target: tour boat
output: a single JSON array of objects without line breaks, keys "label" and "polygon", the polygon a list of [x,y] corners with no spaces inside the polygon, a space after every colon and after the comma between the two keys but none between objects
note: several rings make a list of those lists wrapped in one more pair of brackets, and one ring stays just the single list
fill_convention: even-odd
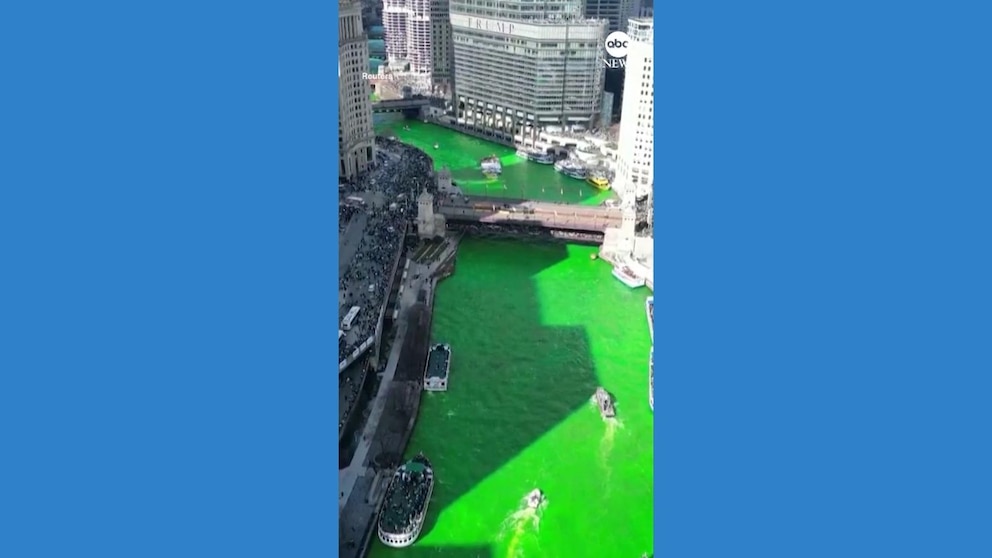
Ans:
[{"label": "tour boat", "polygon": [[620,264],[615,266],[612,273],[614,277],[621,281],[624,284],[631,288],[639,288],[645,286],[646,282],[644,278],[639,276],[626,264]]},{"label": "tour boat", "polygon": [[378,520],[378,537],[385,545],[395,548],[407,547],[413,544],[420,535],[434,486],[434,473],[431,463],[424,455],[420,454],[397,469],[394,474],[386,492]]}]

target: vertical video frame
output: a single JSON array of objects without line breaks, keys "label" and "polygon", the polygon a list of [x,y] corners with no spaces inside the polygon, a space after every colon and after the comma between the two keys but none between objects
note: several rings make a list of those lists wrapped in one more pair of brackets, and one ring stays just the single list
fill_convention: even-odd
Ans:
[{"label": "vertical video frame", "polygon": [[653,556],[653,5],[647,0],[339,0],[339,467],[340,557],[445,556],[453,558],[637,558]]}]

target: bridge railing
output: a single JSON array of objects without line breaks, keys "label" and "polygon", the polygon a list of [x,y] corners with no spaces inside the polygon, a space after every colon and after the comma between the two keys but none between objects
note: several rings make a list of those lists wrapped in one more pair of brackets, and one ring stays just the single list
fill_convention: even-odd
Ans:
[{"label": "bridge railing", "polygon": [[566,210],[558,212],[525,213],[521,212],[496,212],[478,209],[464,208],[465,209],[442,208],[441,213],[448,219],[454,221],[468,221],[481,223],[504,224],[514,224],[545,227],[543,228],[580,230],[602,232],[607,228],[618,226],[621,220],[618,216],[612,216],[604,214],[594,215],[583,215],[570,212]]},{"label": "bridge railing", "polygon": [[428,98],[408,98],[406,99],[397,99],[383,100],[371,102],[373,110],[393,109],[418,108],[430,105],[432,101]]}]

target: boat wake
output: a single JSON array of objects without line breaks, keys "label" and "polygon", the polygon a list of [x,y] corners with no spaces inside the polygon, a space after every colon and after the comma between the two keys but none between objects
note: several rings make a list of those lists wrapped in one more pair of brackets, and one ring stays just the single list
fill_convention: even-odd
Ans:
[{"label": "boat wake", "polygon": [[604,430],[600,449],[607,453],[613,449],[617,431],[620,423],[615,420],[617,419],[605,419],[606,427]]},{"label": "boat wake", "polygon": [[[623,421],[619,418],[615,417],[601,417],[603,422],[607,425],[607,434],[613,435],[616,430],[622,430],[624,427]],[[599,412],[599,405],[594,394],[594,396],[589,399],[589,404]],[[619,402],[614,402],[614,407],[619,407]]]},{"label": "boat wake", "polygon": [[601,467],[606,471],[607,477],[606,487],[612,485],[608,481],[612,471],[611,464],[611,457],[615,444],[617,431],[623,429],[623,423],[615,418],[604,419],[605,427],[601,440],[599,451],[599,459]]},{"label": "boat wake", "polygon": [[526,496],[521,500],[519,508],[504,519],[497,539],[507,541],[507,549],[506,558],[523,558],[523,549],[521,545],[526,539],[536,537],[539,533],[541,515],[548,504],[546,497],[536,509],[528,506],[528,500]]}]

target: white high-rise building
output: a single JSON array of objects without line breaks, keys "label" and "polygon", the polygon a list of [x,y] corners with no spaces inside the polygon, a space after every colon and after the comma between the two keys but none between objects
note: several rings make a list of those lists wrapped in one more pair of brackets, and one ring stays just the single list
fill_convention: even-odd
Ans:
[{"label": "white high-rise building", "polygon": [[414,86],[421,92],[446,92],[450,89],[452,58],[451,35],[449,17],[449,0],[383,0],[383,24],[387,59],[391,73],[404,76],[409,84]]},{"label": "white high-rise building", "polygon": [[583,18],[581,0],[499,0],[450,0],[450,17],[454,49],[454,80],[457,114],[460,123],[504,138],[535,133],[536,129],[551,127],[592,127],[598,124],[605,74],[603,59],[607,21]]},{"label": "white high-rise building", "polygon": [[387,59],[392,70],[417,74],[430,75],[431,68],[431,0],[383,0],[382,16]]},{"label": "white high-rise building", "polygon": [[613,188],[623,200],[647,196],[653,186],[653,85],[654,81],[653,62],[653,19],[635,18],[629,20],[627,33],[630,40],[627,52],[621,119],[618,143],[618,159]]},{"label": "white high-rise building", "polygon": [[374,159],[375,148],[370,89],[369,82],[362,75],[368,73],[369,60],[366,35],[362,27],[361,4],[354,0],[342,0],[339,10],[339,135],[340,177],[349,180],[368,169]]}]

